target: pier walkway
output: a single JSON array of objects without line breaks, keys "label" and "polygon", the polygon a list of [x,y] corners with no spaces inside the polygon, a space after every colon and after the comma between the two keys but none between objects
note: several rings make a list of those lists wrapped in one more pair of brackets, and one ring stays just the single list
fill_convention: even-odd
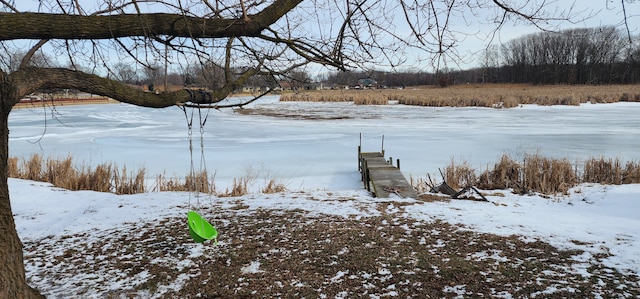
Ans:
[{"label": "pier walkway", "polygon": [[364,186],[368,190],[373,192],[374,196],[381,198],[388,198],[392,192],[401,197],[417,198],[417,194],[411,185],[407,181],[399,169],[399,159],[397,163],[397,167],[393,166],[393,160],[386,161],[384,157],[384,150],[381,152],[361,152],[361,148],[359,145],[358,150],[358,164]]}]

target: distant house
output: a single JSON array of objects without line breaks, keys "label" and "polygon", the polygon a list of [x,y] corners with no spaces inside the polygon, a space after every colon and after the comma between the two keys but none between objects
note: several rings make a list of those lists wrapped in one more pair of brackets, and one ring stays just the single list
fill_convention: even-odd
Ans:
[{"label": "distant house", "polygon": [[378,83],[374,80],[371,78],[363,78],[365,79],[360,79],[359,78],[358,83],[361,88],[369,88],[369,89],[373,88],[377,88]]}]

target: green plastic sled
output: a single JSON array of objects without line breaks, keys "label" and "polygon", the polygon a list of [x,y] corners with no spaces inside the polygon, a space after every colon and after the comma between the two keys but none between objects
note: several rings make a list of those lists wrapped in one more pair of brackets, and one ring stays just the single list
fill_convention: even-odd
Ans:
[{"label": "green plastic sled", "polygon": [[214,227],[197,213],[194,211],[188,211],[188,219],[189,231],[191,236],[195,242],[201,243],[207,240],[215,240],[215,244],[217,244],[217,237],[218,233],[215,227]]}]

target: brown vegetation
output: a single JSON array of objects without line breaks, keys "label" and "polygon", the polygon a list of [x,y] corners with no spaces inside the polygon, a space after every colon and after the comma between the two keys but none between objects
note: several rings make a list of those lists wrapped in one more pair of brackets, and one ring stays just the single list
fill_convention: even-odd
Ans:
[{"label": "brown vegetation", "polygon": [[469,85],[458,85],[445,88],[431,87],[424,87],[400,90],[394,89],[372,90],[343,90],[315,91],[282,95],[280,101],[340,102],[353,102],[357,104],[384,105],[396,100],[399,104],[409,105],[437,107],[464,107],[471,106],[476,107],[509,108],[516,107],[522,104],[553,105],[576,105],[586,103],[640,102],[640,85],[608,85],[588,86],[548,85],[544,86],[521,84],[473,84]]},{"label": "brown vegetation", "polygon": [[[447,183],[455,189],[460,189],[467,186],[476,186],[484,190],[501,189],[511,189],[517,193],[525,194],[531,191],[546,194],[567,194],[569,189],[581,183],[622,184],[640,183],[640,162],[630,161],[623,165],[619,159],[603,158],[591,158],[585,161],[583,166],[573,165],[567,158],[559,159],[540,156],[539,154],[528,154],[520,164],[507,155],[503,155],[499,161],[490,169],[488,168],[479,175],[476,175],[476,170],[472,168],[465,162],[457,164],[452,160],[451,164],[446,167],[443,176]],[[414,186],[426,185],[425,181],[418,179]],[[578,169],[582,169],[581,173]]]},{"label": "brown vegetation", "polygon": [[[101,192],[112,192],[118,194],[137,194],[152,191],[162,192],[167,191],[189,191],[215,195],[221,197],[231,197],[240,196],[250,193],[250,189],[259,174],[248,170],[246,177],[234,178],[232,185],[221,192],[216,191],[215,174],[211,175],[206,171],[196,171],[192,174],[187,175],[183,180],[173,177],[168,177],[163,174],[157,176],[151,188],[146,187],[145,169],[135,172],[127,170],[126,166],[119,170],[117,166],[107,163],[100,164],[93,168],[83,164],[79,167],[75,167],[71,156],[61,159],[49,158],[45,160],[40,154],[34,154],[28,159],[9,158],[8,175],[10,177],[51,183],[55,186],[69,190],[91,190]],[[275,193],[287,191],[286,186],[274,179],[266,181],[266,185],[259,190],[263,193]]]},{"label": "brown vegetation", "polygon": [[331,91],[318,91],[298,93],[289,93],[281,95],[280,101],[317,102],[352,102],[358,105],[387,105],[392,98],[393,93],[388,90],[333,90]]},{"label": "brown vegetation", "polygon": [[109,164],[100,164],[93,168],[83,164],[78,168],[74,166],[71,156],[61,159],[55,159],[49,158],[45,160],[38,154],[33,154],[29,160],[14,158],[9,158],[8,176],[11,177],[39,181],[48,182],[56,186],[70,190],[92,190],[102,192],[113,192],[117,194],[128,194],[141,193],[145,192],[145,170],[141,169],[136,172],[127,172],[126,166],[119,172],[116,166]]},{"label": "brown vegetation", "polygon": [[[604,157],[587,159],[582,165],[573,165],[569,160],[545,157],[535,154],[527,154],[521,163],[504,154],[492,168],[484,170],[480,174],[466,162],[457,163],[453,160],[444,169],[443,175],[446,182],[455,189],[461,189],[467,186],[476,186],[484,190],[499,189],[511,189],[518,193],[524,194],[532,191],[544,194],[566,194],[569,189],[581,183],[622,184],[640,183],[640,162],[630,161],[623,163],[619,160]],[[219,192],[216,188],[215,174],[211,175],[205,170],[187,176],[183,179],[173,177],[169,178],[164,175],[157,175],[152,187],[146,188],[145,170],[127,171],[126,166],[119,170],[117,166],[105,163],[92,167],[83,164],[79,167],[74,166],[71,156],[61,159],[43,159],[41,155],[35,154],[27,160],[13,157],[9,159],[8,173],[10,177],[53,183],[54,186],[71,190],[90,190],[120,194],[134,194],[152,191],[162,192],[167,191],[192,191],[224,197],[234,197],[249,194],[258,177],[257,173],[249,169],[244,177],[234,178],[232,185]],[[265,181],[265,186],[255,190],[267,194],[287,191],[286,185],[272,178]],[[411,184],[420,192],[429,191],[425,180],[411,178]]]}]

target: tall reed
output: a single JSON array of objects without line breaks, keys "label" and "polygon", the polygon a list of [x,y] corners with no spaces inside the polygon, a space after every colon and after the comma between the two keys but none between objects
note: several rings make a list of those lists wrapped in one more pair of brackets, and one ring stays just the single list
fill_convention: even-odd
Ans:
[{"label": "tall reed", "polygon": [[[544,194],[567,194],[571,188],[581,183],[622,184],[640,183],[640,163],[633,161],[627,161],[623,168],[619,159],[603,158],[592,158],[585,161],[581,168],[573,164],[566,158],[561,159],[545,157],[538,154],[526,154],[522,162],[517,162],[507,155],[503,155],[498,162],[494,164],[493,168],[488,168],[475,177],[475,171],[465,162],[458,165],[453,161],[445,168],[444,179],[449,185],[457,189],[472,185],[482,189],[511,189],[517,193],[527,193],[532,191]],[[425,182],[418,179],[417,184],[422,184]],[[582,174],[577,169],[583,169]]]},{"label": "tall reed", "polygon": [[467,186],[474,185],[477,180],[476,177],[475,171],[465,160],[460,164],[456,164],[454,160],[452,159],[450,164],[445,168],[444,175],[447,183],[452,187],[456,189],[463,188]]},{"label": "tall reed", "polygon": [[467,107],[508,108],[517,107],[522,104],[553,105],[576,105],[588,103],[640,102],[640,85],[608,85],[592,86],[554,85],[540,86],[521,84],[471,84],[469,85],[455,85],[450,87],[442,88],[431,86],[424,86],[401,90],[393,89],[363,90],[336,90],[308,91],[300,93],[281,95],[281,101],[345,102],[352,102],[356,104],[383,105],[387,104],[391,101],[396,101],[400,104],[408,105],[438,107]]},{"label": "tall reed", "polygon": [[[7,171],[9,177],[48,182],[55,186],[69,190],[92,190],[102,192],[110,192],[118,194],[136,194],[151,191],[162,192],[166,191],[199,192],[220,196],[241,196],[249,193],[259,174],[250,169],[247,171],[247,176],[233,179],[233,184],[222,192],[216,191],[215,174],[211,175],[206,171],[197,171],[184,177],[184,179],[176,178],[169,178],[164,175],[157,175],[151,188],[147,188],[146,181],[146,170],[129,171],[126,166],[121,169],[111,163],[105,163],[92,167],[83,164],[79,167],[74,166],[73,160],[70,156],[60,159],[49,158],[45,160],[40,154],[34,154],[29,159],[9,158]],[[267,193],[283,192],[287,187],[273,178],[266,181],[266,186],[256,189],[258,192]]]},{"label": "tall reed", "polygon": [[49,158],[44,160],[41,154],[34,154],[28,159],[9,158],[8,175],[11,177],[39,181],[48,182],[56,186],[70,190],[92,190],[102,192],[113,192],[119,194],[132,194],[145,192],[145,170],[141,169],[136,172],[127,172],[125,166],[120,173],[113,165],[105,163],[97,165],[93,168],[83,164],[79,167],[74,166],[73,160],[70,156],[61,159]]}]

